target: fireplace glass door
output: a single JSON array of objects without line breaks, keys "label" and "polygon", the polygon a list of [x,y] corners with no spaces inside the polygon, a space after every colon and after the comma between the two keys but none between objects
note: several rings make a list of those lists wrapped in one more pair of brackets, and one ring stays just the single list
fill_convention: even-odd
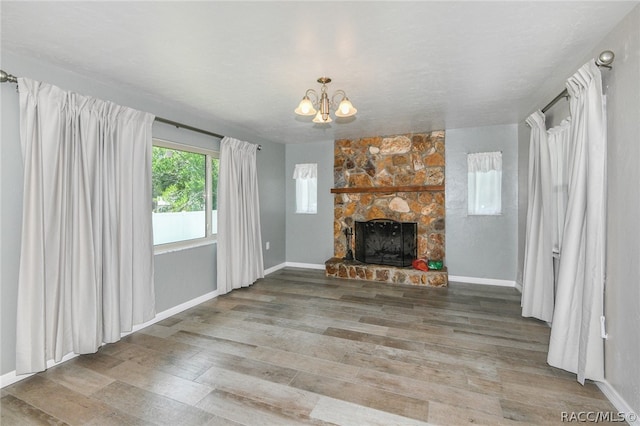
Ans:
[{"label": "fireplace glass door", "polygon": [[355,259],[365,263],[404,267],[411,266],[412,261],[416,258],[417,246],[417,224],[413,222],[401,222],[385,219],[376,219],[365,222],[355,221]]}]

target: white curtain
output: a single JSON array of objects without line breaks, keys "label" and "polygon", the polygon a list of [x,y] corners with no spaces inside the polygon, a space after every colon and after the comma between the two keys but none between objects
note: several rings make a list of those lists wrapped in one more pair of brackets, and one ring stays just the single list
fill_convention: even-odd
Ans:
[{"label": "white curtain", "polygon": [[153,283],[153,246],[151,212],[151,126],[155,116],[107,102],[65,91],[48,84],[20,78],[20,128],[24,170],[24,192],[17,323],[16,374],[45,370],[48,359],[59,361],[68,353],[94,353],[103,342],[118,341],[122,331],[130,331],[133,325],[147,321],[155,316],[155,301]]},{"label": "white curtain", "polygon": [[570,136],[570,119],[565,119],[557,126],[547,131],[547,139],[551,162],[550,169],[552,192],[551,198],[552,218],[552,225],[553,248],[554,258],[558,259],[561,251],[564,229],[564,221],[566,214],[566,207],[568,196],[568,175],[569,153],[571,141]]},{"label": "white curtain", "polygon": [[604,345],[600,333],[600,319],[603,313],[605,254],[606,150],[606,116],[600,69],[591,61],[579,69],[566,83],[570,97],[571,124],[568,175],[568,196],[557,287],[556,300],[549,348],[548,361],[550,365],[576,373],[580,384],[586,379],[604,380]]},{"label": "white curtain", "polygon": [[531,128],[529,152],[528,205],[527,216],[524,267],[523,272],[522,315],[526,317],[534,317],[548,322],[552,321],[554,304],[553,245],[551,195],[551,162],[544,116],[540,111],[535,111],[526,121]]},{"label": "white curtain", "polygon": [[296,213],[314,214],[317,213],[317,163],[305,163],[303,164],[296,164],[294,170],[293,177],[296,181]]},{"label": "white curtain", "polygon": [[501,152],[483,152],[468,154],[467,158],[468,168],[468,215],[497,215],[501,213],[501,192],[502,170],[502,157]]},{"label": "white curtain", "polygon": [[226,137],[221,142],[218,189],[218,225],[217,248],[217,286],[220,294],[225,294],[234,289],[251,286],[258,278],[264,277],[261,235],[259,200],[256,160],[257,145]]},{"label": "white curtain", "polygon": [[551,160],[551,223],[553,254],[554,288],[554,296],[556,291],[556,286],[558,279],[560,257],[564,232],[564,222],[566,215],[566,207],[568,196],[568,168],[569,160],[568,156],[571,144],[570,131],[570,118],[563,120],[561,124],[547,131],[549,151]]}]

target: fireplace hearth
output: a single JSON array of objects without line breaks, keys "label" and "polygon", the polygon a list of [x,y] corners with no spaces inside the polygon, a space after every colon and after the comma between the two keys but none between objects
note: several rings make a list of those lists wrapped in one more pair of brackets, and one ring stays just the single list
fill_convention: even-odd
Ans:
[{"label": "fireplace hearth", "polygon": [[355,259],[364,263],[402,267],[409,267],[416,258],[417,244],[417,222],[402,222],[386,219],[374,219],[367,222],[355,221]]}]

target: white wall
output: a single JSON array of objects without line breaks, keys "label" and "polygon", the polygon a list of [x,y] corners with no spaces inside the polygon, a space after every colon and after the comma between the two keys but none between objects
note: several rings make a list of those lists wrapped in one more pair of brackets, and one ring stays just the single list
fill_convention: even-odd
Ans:
[{"label": "white wall", "polygon": [[[445,185],[446,207],[446,263],[450,276],[455,276],[509,281],[515,283],[516,275],[518,210],[517,187],[518,138],[516,125],[503,125],[458,129],[447,129],[445,137],[446,162]],[[502,185],[502,214],[497,216],[467,216],[467,153],[502,151],[503,166]]]}]

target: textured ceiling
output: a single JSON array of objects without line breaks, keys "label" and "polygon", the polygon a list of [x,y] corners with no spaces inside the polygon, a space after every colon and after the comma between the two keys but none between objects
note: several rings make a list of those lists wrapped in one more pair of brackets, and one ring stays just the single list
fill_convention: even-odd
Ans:
[{"label": "textured ceiling", "polygon": [[[549,76],[568,77],[582,59],[638,2],[290,2],[19,2],[1,1],[2,49],[15,54],[35,57],[81,74],[175,105],[196,116],[239,126],[276,142],[299,143],[332,139],[518,122],[531,111],[540,93],[551,93],[558,88],[549,86]],[[316,79],[322,75],[333,78],[328,90],[344,89],[359,112],[352,122],[315,125],[294,115],[293,111],[307,88],[319,89]]]}]

